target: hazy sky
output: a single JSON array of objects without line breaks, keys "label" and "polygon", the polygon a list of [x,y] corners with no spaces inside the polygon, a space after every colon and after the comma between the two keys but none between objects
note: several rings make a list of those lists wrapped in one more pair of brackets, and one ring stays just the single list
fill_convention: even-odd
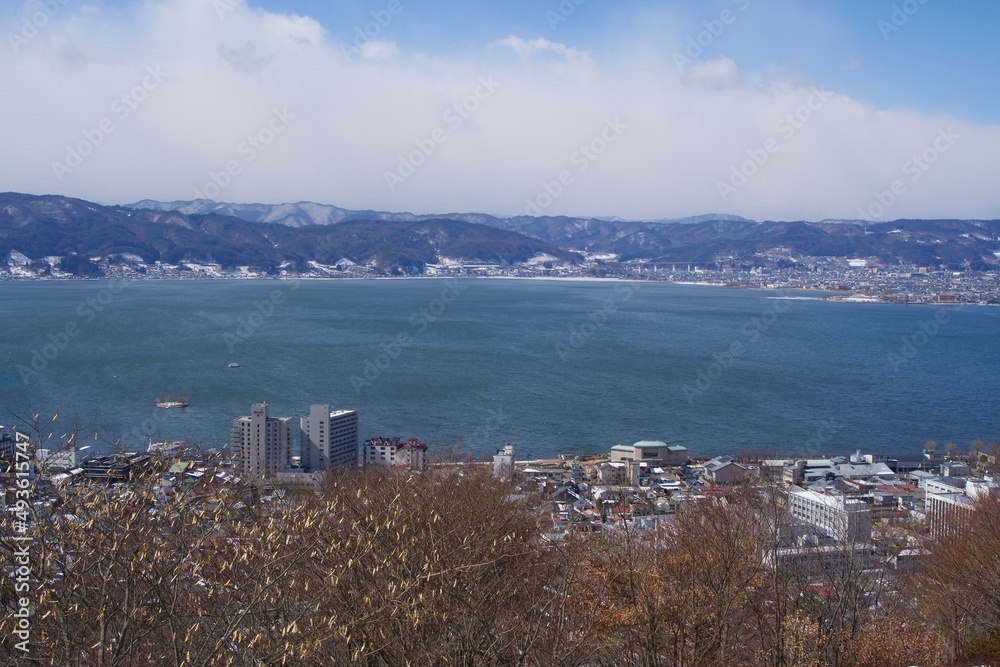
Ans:
[{"label": "hazy sky", "polygon": [[557,0],[472,3],[455,0],[102,0],[0,0],[0,84],[3,88],[0,190],[63,194],[108,203],[207,197],[222,201],[275,203],[309,200],[352,208],[422,212],[479,211],[503,215],[537,213],[653,219],[726,212],[758,219],[1000,217],[1000,184],[994,159],[1000,154],[1000,3],[984,0],[709,1]]}]

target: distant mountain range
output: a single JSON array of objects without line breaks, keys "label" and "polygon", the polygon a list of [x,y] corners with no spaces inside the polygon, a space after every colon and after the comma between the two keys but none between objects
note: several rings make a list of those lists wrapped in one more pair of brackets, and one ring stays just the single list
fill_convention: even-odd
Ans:
[{"label": "distant mountain range", "polygon": [[422,274],[428,265],[453,262],[513,265],[544,262],[553,265],[578,265],[586,254],[614,262],[690,263],[702,266],[787,266],[803,257],[876,258],[885,263],[951,268],[994,269],[1000,266],[1000,220],[901,220],[879,223],[856,221],[793,222],[757,222],[734,216],[712,215],[675,220],[639,221],[593,218],[520,216],[507,218],[475,213],[432,215],[349,210],[315,203],[269,205],[218,203],[206,200],[168,202],[142,201],[126,206],[103,206],[70,197],[0,193],[0,264],[15,251],[31,259],[65,256],[67,269],[82,276],[93,270],[92,257],[132,256],[146,263],[178,264],[186,261],[218,264],[225,268],[244,266],[273,272],[282,267],[304,272],[314,262],[325,265],[362,265],[380,273]]},{"label": "distant mountain range", "polygon": [[[516,230],[518,226],[537,220],[547,221],[565,220],[569,218],[524,216],[505,218],[477,213],[454,213],[426,215],[366,210],[350,210],[330,205],[307,202],[274,205],[221,203],[204,199],[167,202],[143,200],[124,207],[137,210],[175,211],[191,215],[219,214],[235,217],[254,222],[269,222],[294,227],[336,224],[351,220],[414,221],[434,219],[449,219]],[[710,214],[684,218],[655,220],[650,222],[688,224],[713,221],[754,222],[738,216],[718,214]],[[581,218],[578,220],[589,220],[603,222],[630,222],[619,218]]]},{"label": "distant mountain range", "polygon": [[[387,273],[420,274],[427,265],[449,260],[510,265],[538,260],[572,264],[578,262],[578,256],[548,243],[518,233],[457,220],[439,219],[401,220],[344,220],[336,224],[296,227],[267,222],[255,222],[219,213],[191,214],[170,210],[135,210],[128,208],[102,206],[81,200],[55,196],[35,196],[9,193],[0,195],[0,259],[6,259],[13,250],[31,259],[73,256],[83,258],[126,256],[139,258],[146,263],[178,264],[184,262],[216,263],[225,268],[248,266],[260,270],[272,270],[289,263],[293,270],[308,271],[310,261],[326,265],[359,264]],[[85,260],[74,274],[87,269]]]},{"label": "distant mountain range", "polygon": [[544,216],[521,216],[506,218],[476,213],[454,213],[434,216],[370,211],[355,211],[314,203],[269,205],[259,204],[227,204],[204,200],[163,203],[147,200],[133,204],[129,208],[202,214],[217,213],[238,217],[248,221],[277,223],[291,226],[332,225],[354,220],[409,221],[446,218],[513,231],[568,250],[617,256],[621,261],[679,262],[706,265],[722,263],[760,264],[766,255],[876,258],[888,264],[903,263],[934,267],[986,269],[1000,266],[1000,221],[928,220],[901,220],[879,223],[857,220],[827,220],[820,222],[758,222],[737,216],[713,214],[671,220],[631,221],[617,219]]}]

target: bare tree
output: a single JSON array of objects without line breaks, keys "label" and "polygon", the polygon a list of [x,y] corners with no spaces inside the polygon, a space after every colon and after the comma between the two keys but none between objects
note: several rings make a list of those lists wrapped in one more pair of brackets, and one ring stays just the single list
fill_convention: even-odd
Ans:
[{"label": "bare tree", "polygon": [[[33,522],[31,534],[39,550],[31,567],[38,589],[33,631],[38,642],[26,664],[195,666],[284,664],[435,665],[444,663],[487,665],[571,665],[579,647],[566,630],[569,573],[565,552],[543,546],[534,512],[485,470],[456,467],[421,474],[389,472],[330,479],[321,491],[277,493],[262,498],[253,488],[216,484],[165,500],[155,494],[160,469],[124,485],[84,485],[61,494],[61,507]],[[6,526],[0,536],[0,549],[12,554],[13,538]],[[9,600],[11,582],[5,579],[0,589]]]},{"label": "bare tree", "polygon": [[748,664],[749,602],[760,586],[762,565],[752,506],[742,492],[729,499],[718,499],[690,507],[646,531],[639,531],[627,521],[621,521],[611,533],[595,536],[583,547],[588,555],[574,597],[582,607],[593,609],[602,622],[591,636],[595,664],[627,664],[648,667],[663,665],[715,665]]},{"label": "bare tree", "polygon": [[[928,547],[929,554],[916,578],[916,587],[945,642],[946,652],[949,658],[986,651],[1000,629],[1000,497],[986,496],[977,500],[967,516],[961,531],[929,542]],[[995,653],[986,657],[997,658]]]}]

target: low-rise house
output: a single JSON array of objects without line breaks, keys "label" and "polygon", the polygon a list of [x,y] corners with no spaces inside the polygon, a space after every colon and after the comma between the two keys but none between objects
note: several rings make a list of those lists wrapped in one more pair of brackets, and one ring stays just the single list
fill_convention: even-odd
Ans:
[{"label": "low-rise house", "polygon": [[550,497],[554,500],[573,503],[581,500],[578,487],[577,489],[575,485],[567,484],[559,487],[554,491],[552,493]]},{"label": "low-rise house", "polygon": [[838,466],[848,464],[847,460],[841,459],[800,459],[785,467],[782,480],[789,485],[808,485],[818,482],[831,481],[844,477]]},{"label": "low-rise house", "polygon": [[795,461],[790,459],[769,459],[760,461],[759,465],[762,475],[771,479],[782,479],[787,468],[794,466]]},{"label": "low-rise house", "polygon": [[720,456],[707,462],[704,466],[706,478],[715,485],[728,485],[737,484],[745,481],[750,478],[750,473],[749,469],[735,462],[731,456]]},{"label": "low-rise house", "polygon": [[625,462],[617,461],[601,463],[598,467],[598,479],[602,484],[611,485],[618,485],[626,483],[628,476],[628,470]]},{"label": "low-rise house", "polygon": [[918,486],[911,484],[898,484],[894,485],[878,485],[872,494],[874,505],[878,507],[896,509],[913,510],[918,494]]},{"label": "low-rise house", "polygon": [[1000,496],[1000,486],[994,478],[988,477],[984,479],[971,479],[966,481],[966,492],[971,498],[976,499],[983,495]]},{"label": "low-rise house", "polygon": [[831,459],[808,459],[803,462],[802,479],[802,483],[809,483],[826,480],[831,481],[843,476],[839,468],[839,464],[835,461]]},{"label": "low-rise house", "polygon": [[527,467],[522,470],[524,475],[540,480],[550,482],[560,483],[568,479],[568,475],[569,471],[561,467]]},{"label": "low-rise house", "polygon": [[940,464],[944,462],[944,456],[930,451],[915,453],[893,454],[884,455],[874,454],[867,454],[863,457],[870,463],[884,462],[896,475],[904,475],[919,470],[937,470]]},{"label": "low-rise house", "polygon": [[428,447],[426,444],[418,442],[417,438],[410,438],[407,442],[403,444],[397,449],[395,465],[399,467],[407,468],[413,470],[423,470],[426,466],[426,454]]},{"label": "low-rise house", "polygon": [[419,442],[416,438],[410,438],[402,443],[398,437],[390,438],[383,438],[379,437],[366,441],[363,446],[363,460],[366,465],[382,465],[409,468],[415,470],[420,470],[426,467],[426,459],[427,445]]},{"label": "low-rise house", "polygon": [[921,470],[914,470],[905,475],[905,479],[914,483],[921,489],[925,489],[927,481],[935,479],[940,475]]},{"label": "low-rise house", "polygon": [[144,454],[110,454],[90,457],[83,465],[83,477],[93,480],[111,482],[124,482],[129,481],[133,472],[149,464],[151,457]]},{"label": "low-rise house", "polygon": [[940,475],[947,477],[960,477],[965,478],[970,477],[972,473],[969,465],[963,462],[953,461],[944,462],[940,467]]},{"label": "low-rise house", "polygon": [[866,480],[874,478],[879,478],[885,480],[895,479],[896,475],[885,463],[853,463],[841,464],[838,467],[840,474],[847,479],[852,480]]}]

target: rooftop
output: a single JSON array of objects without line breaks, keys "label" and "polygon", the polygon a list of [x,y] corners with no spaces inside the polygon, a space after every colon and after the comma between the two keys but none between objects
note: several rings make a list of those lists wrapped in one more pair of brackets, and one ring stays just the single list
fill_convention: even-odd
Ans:
[{"label": "rooftop", "polygon": [[883,463],[875,463],[871,464],[842,464],[838,467],[845,476],[852,477],[875,476],[884,476],[891,477],[895,474]]},{"label": "rooftop", "polygon": [[964,492],[932,492],[927,494],[927,500],[930,501],[934,499],[942,500],[949,503],[966,506],[973,506],[973,500]]},{"label": "rooftop", "polygon": [[801,497],[832,507],[842,508],[849,510],[860,509],[867,505],[864,501],[852,500],[840,495],[832,495],[809,490],[803,490],[799,491],[794,491],[789,494],[790,500],[792,496]]},{"label": "rooftop", "polygon": [[931,482],[936,484],[940,484],[958,489],[964,489],[966,485],[966,479],[961,478],[938,476],[933,476],[926,481]]}]

